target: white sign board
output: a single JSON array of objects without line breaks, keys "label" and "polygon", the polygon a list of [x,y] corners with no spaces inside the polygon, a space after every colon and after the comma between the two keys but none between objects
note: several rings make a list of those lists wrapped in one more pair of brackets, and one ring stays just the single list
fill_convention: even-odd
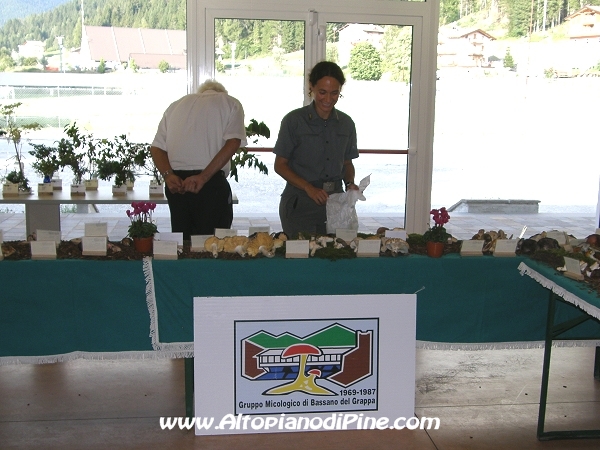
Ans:
[{"label": "white sign board", "polygon": [[56,245],[60,244],[61,238],[61,233],[60,231],[50,230],[42,230],[38,229],[37,231],[36,229],[36,240],[39,241],[55,241]]},{"label": "white sign board", "polygon": [[309,252],[309,240],[286,240],[286,258],[308,258]]},{"label": "white sign board", "polygon": [[84,236],[82,239],[82,255],[87,256],[87,255],[106,256],[107,252],[107,236]]},{"label": "white sign board", "polygon": [[336,228],[336,238],[342,239],[343,240],[348,243],[350,242],[357,237],[357,230],[347,229],[342,229],[338,228],[337,230]]},{"label": "white sign board", "polygon": [[178,246],[183,246],[183,232],[160,232],[155,238],[155,243],[158,239],[158,241],[174,241],[176,242]]},{"label": "white sign board", "polygon": [[[194,355],[195,417],[214,418],[210,427],[195,430],[198,435],[288,432],[336,429],[357,429],[367,420],[389,419],[389,426],[399,417],[411,418],[414,414],[415,392],[416,294],[299,296],[287,297],[194,297]],[[328,428],[326,424],[340,419],[340,426]]]},{"label": "white sign board", "polygon": [[174,241],[155,240],[153,243],[153,255],[155,259],[170,260],[174,260],[178,259],[178,255],[177,251],[178,247],[178,242]]},{"label": "white sign board", "polygon": [[403,240],[407,240],[407,234],[406,230],[386,230],[385,233],[385,237],[392,238],[399,238]]},{"label": "white sign board", "polygon": [[212,235],[192,235],[191,238],[191,251],[196,252],[205,251],[204,245],[206,240],[210,237],[212,237]]},{"label": "white sign board", "polygon": [[47,260],[56,259],[57,255],[56,248],[56,243],[53,241],[30,241],[31,253],[31,260]]},{"label": "white sign board", "polygon": [[254,234],[259,232],[263,232],[270,233],[270,226],[268,225],[264,226],[253,226],[249,227],[248,236],[252,236]]},{"label": "white sign board", "polygon": [[463,240],[461,245],[460,256],[483,256],[482,250],[485,242],[482,240]]},{"label": "white sign board", "polygon": [[108,236],[107,227],[107,222],[101,222],[99,223],[85,223],[84,236],[89,237],[104,237]]},{"label": "white sign board", "polygon": [[219,238],[222,239],[226,237],[232,236],[236,236],[237,234],[237,230],[233,229],[228,229],[216,228],[215,231],[214,235]]}]

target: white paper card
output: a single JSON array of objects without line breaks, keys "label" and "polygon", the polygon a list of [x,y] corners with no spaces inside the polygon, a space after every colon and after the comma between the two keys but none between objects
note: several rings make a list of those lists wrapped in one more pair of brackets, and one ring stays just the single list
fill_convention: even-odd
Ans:
[{"label": "white paper card", "polygon": [[463,256],[476,256],[483,255],[482,250],[484,244],[484,240],[464,240],[462,242],[460,254]]},{"label": "white paper card", "polygon": [[56,251],[56,243],[52,240],[48,240],[46,241],[30,241],[31,249],[32,259],[56,259],[57,254]]},{"label": "white paper card", "polygon": [[233,229],[227,229],[217,228],[215,229],[215,233],[214,235],[218,238],[222,239],[229,236],[236,236],[237,234],[237,230]]},{"label": "white paper card", "polygon": [[82,255],[92,255],[105,256],[107,253],[107,236],[86,236],[82,238]]},{"label": "white paper card", "polygon": [[53,195],[53,191],[54,191],[52,184],[53,183],[38,183],[38,195]]},{"label": "white paper card", "polygon": [[178,255],[177,251],[178,245],[178,241],[167,241],[161,240],[159,241],[155,240],[153,244],[153,255],[155,259],[177,259]]},{"label": "white paper card", "polygon": [[60,244],[61,238],[61,233],[60,231],[48,230],[37,230],[36,233],[36,240],[39,241],[54,241],[57,245]]},{"label": "white paper card", "polygon": [[250,236],[254,234],[259,232],[263,232],[270,233],[270,226],[268,225],[264,226],[253,226],[249,227],[248,235]]},{"label": "white paper card", "polygon": [[564,257],[565,263],[566,271],[575,274],[581,274],[581,268],[580,261],[572,258]]},{"label": "white paper card", "polygon": [[516,253],[516,248],[518,243],[518,239],[497,239],[495,245],[494,256],[514,256]]},{"label": "white paper card", "polygon": [[341,239],[348,243],[350,242],[357,237],[357,230],[347,229],[338,229],[340,228],[336,229],[336,237]]},{"label": "white paper card", "polygon": [[379,239],[375,240],[376,239],[363,239],[358,242],[358,246],[357,257],[379,257],[380,254],[381,242]]},{"label": "white paper card", "polygon": [[183,232],[164,232],[160,233],[157,233],[157,235],[155,235],[155,243],[158,239],[158,241],[172,241],[177,242],[178,246],[183,246]]},{"label": "white paper card", "polygon": [[567,243],[567,234],[563,231],[549,231],[547,232],[546,233],[546,237],[551,238],[557,240],[557,241],[559,245],[563,245]]},{"label": "white paper card", "polygon": [[107,222],[102,222],[100,223],[85,223],[84,236],[89,237],[104,237],[108,236],[107,229]]},{"label": "white paper card", "polygon": [[205,251],[204,245],[206,240],[207,239],[213,235],[192,235],[191,238],[191,251]]},{"label": "white paper card", "polygon": [[407,239],[407,234],[406,230],[386,230],[385,233],[385,237],[392,238],[399,238],[406,241]]},{"label": "white paper card", "polygon": [[308,258],[309,252],[309,240],[287,240],[286,243],[286,258]]}]

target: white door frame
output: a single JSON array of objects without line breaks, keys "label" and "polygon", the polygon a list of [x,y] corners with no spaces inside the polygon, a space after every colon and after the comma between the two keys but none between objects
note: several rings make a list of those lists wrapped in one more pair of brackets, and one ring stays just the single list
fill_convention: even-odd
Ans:
[{"label": "white door frame", "polygon": [[433,160],[433,142],[437,53],[437,38],[439,18],[439,2],[433,0],[420,2],[406,1],[330,0],[324,3],[313,0],[257,0],[247,4],[234,0],[187,0],[188,92],[194,92],[202,80],[215,76],[214,59],[214,21],[214,17],[284,20],[305,20],[305,67],[308,71],[315,63],[323,59],[325,52],[325,37],[319,38],[319,28],[322,34],[325,22],[364,22],[381,19],[380,23],[397,23],[401,25],[413,25],[413,58],[411,90],[405,227],[408,233],[422,233],[428,228],[430,219]]}]

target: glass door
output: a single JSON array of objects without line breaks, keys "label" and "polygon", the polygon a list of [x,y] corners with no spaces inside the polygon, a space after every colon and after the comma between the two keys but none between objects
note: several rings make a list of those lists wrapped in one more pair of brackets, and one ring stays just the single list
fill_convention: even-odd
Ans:
[{"label": "glass door", "polygon": [[[274,12],[271,4],[255,2],[250,10],[238,5],[228,8],[230,0],[222,0],[218,6],[211,0],[196,3],[199,28],[195,42],[189,48],[196,46],[197,74],[191,74],[196,86],[211,75],[223,83],[231,95],[239,99],[244,107],[246,120],[264,121],[271,130],[271,138],[251,144],[268,150],[257,155],[271,168],[267,177],[251,169],[240,173],[239,186],[233,186],[240,200],[235,214],[277,215],[279,198],[285,182],[272,171],[273,156],[271,150],[276,140],[281,120],[286,113],[309,103],[307,76],[314,64],[324,59],[336,61],[343,68],[347,81],[336,107],[351,116],[356,123],[360,156],[355,162],[357,182],[369,174],[372,182],[365,192],[366,201],[357,203],[358,216],[385,216],[402,219],[410,232],[424,229],[429,223],[433,113],[426,108],[433,96],[435,80],[435,58],[427,45],[432,23],[437,21],[437,14],[428,2],[380,2],[367,9],[356,1],[320,5],[301,0],[294,2],[283,0]],[[256,195],[256,186],[260,186],[260,195]]]}]

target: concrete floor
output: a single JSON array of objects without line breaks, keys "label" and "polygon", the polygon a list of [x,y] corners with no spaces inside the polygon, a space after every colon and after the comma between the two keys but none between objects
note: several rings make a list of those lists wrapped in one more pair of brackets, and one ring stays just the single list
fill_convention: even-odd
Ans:
[{"label": "concrete floor", "polygon": [[[312,432],[278,434],[196,437],[192,431],[162,431],[159,426],[159,416],[184,416],[184,369],[182,360],[76,361],[43,365],[20,365],[0,366],[0,449],[107,449],[304,449],[320,448],[341,449],[439,449],[600,449],[600,439],[538,442],[536,438],[537,419],[543,349],[467,351],[450,351],[417,349],[416,415],[440,418],[441,426],[437,431],[375,430]],[[553,350],[546,430],[569,429],[600,429],[600,381],[593,379],[594,348],[557,348]]]}]

